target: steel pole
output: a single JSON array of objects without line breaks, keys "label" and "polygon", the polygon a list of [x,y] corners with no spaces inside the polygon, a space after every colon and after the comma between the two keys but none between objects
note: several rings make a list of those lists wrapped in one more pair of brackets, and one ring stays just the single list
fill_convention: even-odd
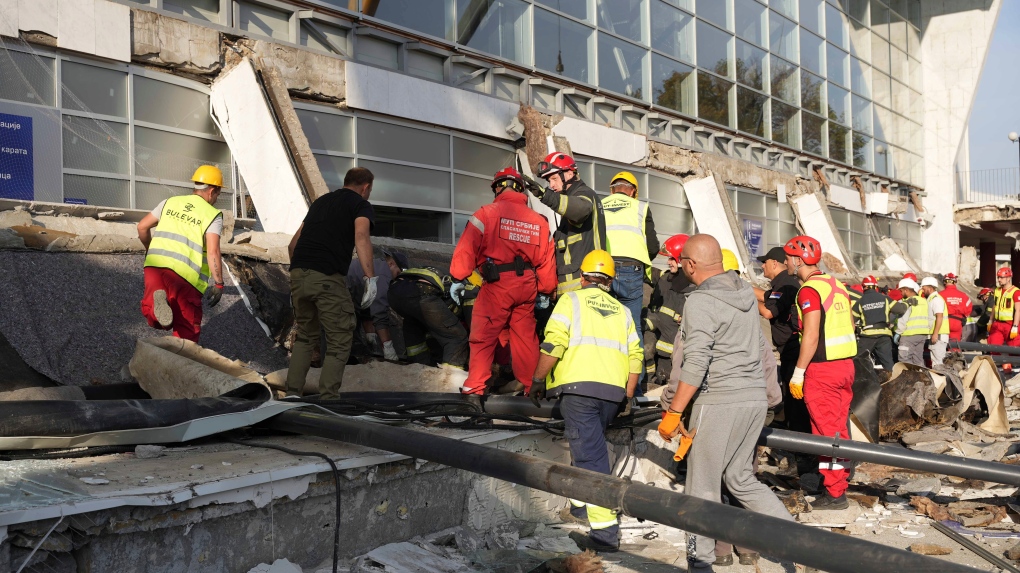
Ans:
[{"label": "steel pole", "polygon": [[858,573],[862,571],[888,571],[900,573],[977,573],[977,569],[801,525],[796,523],[589,471],[495,448],[473,444],[414,430],[307,412],[289,411],[264,422],[262,426],[282,431],[326,438],[388,451],[445,465],[598,505],[622,510],[626,514],[745,547],[782,560],[792,561],[832,573]]}]

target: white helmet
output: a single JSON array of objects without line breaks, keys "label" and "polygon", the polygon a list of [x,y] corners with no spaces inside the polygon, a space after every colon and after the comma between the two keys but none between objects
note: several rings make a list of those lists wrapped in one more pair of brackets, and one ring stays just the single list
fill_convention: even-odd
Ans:
[{"label": "white helmet", "polygon": [[899,281],[897,288],[908,288],[916,292],[918,292],[920,289],[919,285],[913,280],[908,278],[904,278]]},{"label": "white helmet", "polygon": [[920,286],[929,286],[938,289],[939,286],[938,281],[935,277],[929,276],[922,279]]}]

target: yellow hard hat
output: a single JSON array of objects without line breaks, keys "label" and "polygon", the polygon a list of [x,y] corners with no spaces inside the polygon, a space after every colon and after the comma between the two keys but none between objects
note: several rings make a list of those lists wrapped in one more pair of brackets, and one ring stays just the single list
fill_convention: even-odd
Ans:
[{"label": "yellow hard hat", "polygon": [[613,176],[611,180],[611,187],[616,181],[621,180],[625,181],[632,185],[636,189],[638,188],[638,184],[637,180],[633,174],[629,172],[622,171]]},{"label": "yellow hard hat", "polygon": [[601,273],[611,278],[615,277],[615,263],[609,253],[603,250],[593,250],[584,257],[580,269],[582,274],[589,273]]},{"label": "yellow hard hat", "polygon": [[202,165],[193,174],[192,181],[196,183],[201,183],[207,185],[219,187],[223,187],[223,175],[220,169],[212,165]]},{"label": "yellow hard hat", "polygon": [[723,248],[722,251],[722,264],[725,271],[729,271],[734,270],[739,271],[739,263],[735,254],[731,250]]}]

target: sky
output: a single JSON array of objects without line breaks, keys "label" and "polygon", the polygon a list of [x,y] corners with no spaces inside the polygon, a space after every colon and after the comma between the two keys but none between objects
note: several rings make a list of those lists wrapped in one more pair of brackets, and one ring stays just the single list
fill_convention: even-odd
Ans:
[{"label": "sky", "polygon": [[970,136],[970,161],[972,170],[1020,167],[1020,143],[1013,143],[1008,138],[1008,134],[1014,131],[1020,133],[1020,53],[1020,0],[1004,0],[983,72],[969,122]]}]

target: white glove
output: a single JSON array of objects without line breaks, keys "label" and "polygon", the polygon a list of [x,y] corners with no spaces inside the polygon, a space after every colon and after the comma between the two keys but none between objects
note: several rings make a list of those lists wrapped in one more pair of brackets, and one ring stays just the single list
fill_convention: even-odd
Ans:
[{"label": "white glove", "polygon": [[365,309],[371,306],[377,295],[377,288],[378,276],[364,278],[365,285],[363,297],[361,301],[360,308]]},{"label": "white glove", "polygon": [[790,387],[791,396],[799,400],[803,399],[804,395],[803,392],[803,388],[805,376],[805,369],[803,368],[796,367],[789,383]]},{"label": "white glove", "polygon": [[456,304],[460,305],[461,301],[460,297],[466,289],[465,285],[460,282],[454,282],[450,288],[449,294],[452,299]]},{"label": "white glove", "polygon": [[383,352],[385,360],[396,361],[399,359],[392,341],[386,341],[383,345]]},{"label": "white glove", "polygon": [[543,294],[539,294],[536,301],[536,308],[541,309],[548,309],[551,303],[551,299],[549,295]]}]

